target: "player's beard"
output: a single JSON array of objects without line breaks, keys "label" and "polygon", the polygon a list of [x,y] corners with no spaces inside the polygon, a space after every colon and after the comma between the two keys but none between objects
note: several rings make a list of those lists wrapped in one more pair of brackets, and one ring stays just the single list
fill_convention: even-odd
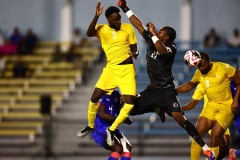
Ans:
[{"label": "player's beard", "polygon": [[210,71],[211,67],[210,64],[206,69],[202,70],[199,71],[204,75],[208,73]]}]

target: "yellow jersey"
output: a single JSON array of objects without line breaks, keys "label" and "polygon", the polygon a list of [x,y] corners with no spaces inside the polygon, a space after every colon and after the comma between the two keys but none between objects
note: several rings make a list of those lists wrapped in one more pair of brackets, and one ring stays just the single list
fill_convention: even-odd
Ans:
[{"label": "yellow jersey", "polygon": [[205,105],[208,101],[207,96],[206,97],[205,92],[201,84],[199,83],[196,88],[196,89],[193,94],[192,97],[192,99],[200,101],[204,96],[204,107]]},{"label": "yellow jersey", "polygon": [[212,102],[224,104],[231,105],[232,101],[232,94],[230,88],[230,79],[235,73],[236,69],[228,64],[220,62],[212,62],[213,64],[212,68],[208,73],[204,75],[201,73],[199,69],[196,70],[194,75],[191,81],[194,82],[198,82],[202,85],[204,92],[206,95],[209,102]]},{"label": "yellow jersey", "polygon": [[108,65],[116,65],[122,62],[130,56],[129,52],[131,52],[130,48],[130,44],[136,44],[137,42],[136,35],[133,28],[130,24],[122,23],[121,26],[120,30],[117,30],[110,28],[108,24],[100,24],[96,25],[97,35],[101,43],[101,44],[106,56]]}]

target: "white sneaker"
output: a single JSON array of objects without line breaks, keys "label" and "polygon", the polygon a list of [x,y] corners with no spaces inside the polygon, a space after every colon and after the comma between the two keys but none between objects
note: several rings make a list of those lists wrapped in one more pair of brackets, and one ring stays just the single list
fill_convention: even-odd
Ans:
[{"label": "white sneaker", "polygon": [[81,130],[77,133],[77,137],[83,138],[88,134],[92,132],[93,132],[94,129],[89,127],[90,126],[87,126]]}]

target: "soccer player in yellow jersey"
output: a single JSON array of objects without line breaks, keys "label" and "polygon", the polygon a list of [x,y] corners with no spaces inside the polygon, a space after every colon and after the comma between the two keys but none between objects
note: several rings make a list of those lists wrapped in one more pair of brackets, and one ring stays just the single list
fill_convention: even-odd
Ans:
[{"label": "soccer player in yellow jersey", "polygon": [[[191,90],[196,87],[200,82],[208,99],[208,101],[205,106],[199,117],[196,127],[198,131],[202,137],[211,129],[212,129],[210,140],[210,149],[215,152],[216,159],[219,153],[219,144],[225,132],[234,118],[238,111],[238,101],[240,93],[240,79],[238,74],[235,68],[228,64],[220,62],[212,62],[208,54],[204,52],[201,52],[201,61],[194,75],[190,81],[185,83],[177,88],[177,92],[180,93],[187,92]],[[230,88],[230,79],[236,84],[236,93],[233,98]]]},{"label": "soccer player in yellow jersey", "polygon": [[[201,84],[198,84],[197,87],[192,96],[192,100],[184,105],[182,108],[182,111],[185,111],[193,109],[202,98],[204,97],[204,104],[203,109],[206,103],[207,105],[208,100],[204,90]],[[227,129],[224,135],[224,138],[223,136],[219,145],[219,151],[220,149],[219,155],[217,159],[217,160],[221,160],[228,155],[228,153],[230,146],[230,134],[229,129]],[[199,160],[201,155],[201,147],[195,142],[197,141],[192,140],[191,147],[191,160]],[[211,135],[211,129],[209,132],[209,135]]]},{"label": "soccer player in yellow jersey", "polygon": [[94,127],[94,123],[98,106],[97,104],[99,99],[105,94],[111,94],[117,86],[124,98],[124,105],[114,123],[106,130],[107,136],[108,145],[112,146],[114,142],[114,132],[117,127],[126,120],[128,120],[129,113],[133,107],[136,93],[136,85],[135,70],[133,62],[133,59],[136,59],[138,53],[137,50],[137,42],[135,33],[133,27],[129,24],[121,23],[121,17],[119,7],[111,6],[105,10],[105,15],[109,24],[97,24],[98,19],[101,14],[103,10],[103,6],[101,6],[101,2],[98,2],[96,8],[96,12],[94,17],[88,28],[87,33],[88,36],[91,37],[95,36],[99,38],[107,59],[107,63],[98,81],[95,86],[95,88],[90,100],[88,110],[88,126],[78,132],[77,136],[82,137],[93,131]]}]

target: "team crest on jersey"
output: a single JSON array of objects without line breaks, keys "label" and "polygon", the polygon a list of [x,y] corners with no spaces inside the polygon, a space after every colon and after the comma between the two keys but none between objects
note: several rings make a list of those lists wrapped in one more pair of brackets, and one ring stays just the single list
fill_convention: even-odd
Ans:
[{"label": "team crest on jersey", "polygon": [[178,103],[173,103],[173,107],[176,108],[178,107]]}]

